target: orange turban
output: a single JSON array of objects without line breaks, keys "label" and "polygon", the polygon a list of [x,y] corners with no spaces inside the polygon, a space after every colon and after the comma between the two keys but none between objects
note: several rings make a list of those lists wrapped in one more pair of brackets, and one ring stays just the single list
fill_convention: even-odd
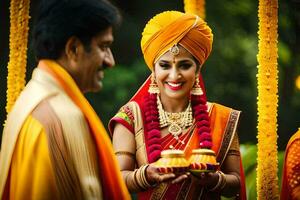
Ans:
[{"label": "orange turban", "polygon": [[145,61],[149,68],[152,70],[155,62],[175,44],[179,44],[191,53],[200,63],[201,66],[206,60],[210,54],[212,47],[213,36],[212,32],[210,28],[203,19],[195,15],[186,13],[182,13],[177,11],[166,11],[153,17],[146,25],[142,34],[141,46]]}]

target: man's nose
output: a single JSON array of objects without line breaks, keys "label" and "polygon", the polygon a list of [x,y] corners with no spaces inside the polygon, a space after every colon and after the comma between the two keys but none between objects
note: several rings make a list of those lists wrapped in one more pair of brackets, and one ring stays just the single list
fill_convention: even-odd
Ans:
[{"label": "man's nose", "polygon": [[114,66],[115,65],[115,61],[113,55],[111,51],[111,49],[107,49],[107,50],[104,60],[104,64],[105,66],[110,68]]}]

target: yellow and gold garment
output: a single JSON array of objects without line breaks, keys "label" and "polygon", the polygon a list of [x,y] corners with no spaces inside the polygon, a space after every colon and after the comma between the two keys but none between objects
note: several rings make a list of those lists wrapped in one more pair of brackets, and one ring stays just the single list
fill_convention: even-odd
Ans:
[{"label": "yellow and gold garment", "polygon": [[50,60],[41,60],[38,67],[34,70],[32,78],[23,91],[9,114],[4,128],[0,158],[0,196],[4,199],[125,199],[131,198],[123,181],[115,158],[109,138],[101,122],[69,74],[55,62]]},{"label": "yellow and gold garment", "polygon": [[[81,111],[48,73],[38,68],[34,72],[32,79],[25,90],[13,111],[14,120],[9,118],[4,137],[4,141],[8,141],[15,135],[15,148],[8,147],[4,143],[1,155],[1,164],[5,158],[11,151],[12,155],[10,164],[5,162],[1,167],[10,167],[8,176],[7,174],[6,189],[4,199],[24,199],[24,196],[29,199],[52,199],[56,197],[59,199],[84,199],[92,197],[102,200],[102,192],[97,163],[97,158],[95,150],[95,145],[92,141],[88,125]],[[14,135],[13,128],[19,127],[19,133]],[[42,91],[48,91],[40,94],[32,93],[35,91],[39,92],[38,88]],[[24,123],[20,122],[20,118],[24,118]],[[5,177],[1,174],[1,183]],[[24,113],[19,112],[23,107]],[[4,155],[4,150],[9,153]],[[26,112],[30,112],[27,117]]]},{"label": "yellow and gold garment", "polygon": [[41,123],[34,118],[30,115],[26,120],[20,133],[19,137],[12,160],[11,171],[10,186],[10,199],[24,199],[26,196],[26,199],[58,199],[57,191],[53,169],[49,155],[46,133]]}]

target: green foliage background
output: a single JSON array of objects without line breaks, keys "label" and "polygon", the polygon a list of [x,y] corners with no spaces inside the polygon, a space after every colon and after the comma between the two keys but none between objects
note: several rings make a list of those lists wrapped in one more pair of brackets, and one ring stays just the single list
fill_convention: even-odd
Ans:
[{"label": "green foliage background", "polygon": [[[257,93],[256,84],[257,62],[256,58],[258,41],[257,37],[258,25],[257,11],[259,2],[250,0],[235,0],[229,1],[211,0],[206,2],[206,20],[213,30],[214,36],[213,50],[202,71],[206,85],[208,99],[242,111],[239,132],[241,142],[256,143],[256,132],[257,114],[256,99]],[[112,48],[117,64],[112,70],[107,70],[105,75],[104,90],[98,94],[88,94],[87,96],[106,125],[109,120],[117,111],[120,106],[127,102],[150,73],[144,63],[140,48],[141,33],[146,22],[156,14],[166,10],[176,10],[183,11],[183,0],[153,0],[145,1],[133,0],[129,1],[119,0],[114,0],[115,5],[119,7],[123,16],[123,22],[119,28],[115,30],[115,41]],[[278,141],[279,149],[284,149],[289,137],[299,128],[300,120],[298,114],[300,110],[300,90],[295,87],[295,78],[300,75],[300,53],[299,49],[300,45],[300,2],[295,0],[279,1],[279,55],[278,64],[279,74]],[[0,93],[1,99],[0,103],[1,113],[0,118],[3,123],[5,119],[6,81],[8,56],[9,7],[9,0],[3,0],[1,6],[1,22],[0,40],[1,49],[0,53],[1,75],[0,83],[1,87]],[[27,80],[30,78],[32,70],[36,65],[29,40]],[[31,0],[31,13],[30,30],[34,19],[38,1]]]},{"label": "green foliage background", "polygon": [[[258,39],[257,35],[258,27],[258,19],[257,15],[258,1],[245,0],[241,1],[237,0],[227,1],[211,0],[206,2],[207,21],[214,33],[214,39],[213,50],[202,71],[206,85],[208,99],[242,111],[239,132],[241,143],[256,143],[257,108],[256,104],[257,90],[256,86],[257,60],[256,61]],[[106,72],[105,89],[98,95],[91,94],[87,95],[106,124],[122,104],[126,103],[150,73],[144,63],[140,48],[140,40],[142,31],[145,24],[151,17],[160,12],[174,9],[183,11],[183,1],[175,0],[153,1],[114,1],[120,7],[124,18],[123,24],[115,33],[115,40],[113,51],[118,64],[115,68]],[[278,65],[279,77],[278,138],[279,149],[283,150],[290,136],[299,128],[300,120],[298,114],[300,110],[300,90],[295,87],[295,78],[300,75],[299,56],[300,39],[296,36],[300,34],[300,3],[295,1],[279,1],[279,41],[278,45],[279,51]]]}]

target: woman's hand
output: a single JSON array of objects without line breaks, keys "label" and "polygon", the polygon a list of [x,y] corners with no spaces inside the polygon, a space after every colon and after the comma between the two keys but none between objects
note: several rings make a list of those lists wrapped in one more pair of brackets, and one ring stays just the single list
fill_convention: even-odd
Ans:
[{"label": "woman's hand", "polygon": [[173,179],[171,183],[174,184],[179,183],[185,180],[186,179],[190,178],[191,174],[190,176],[190,172],[186,172],[181,174],[179,174],[174,180]]},{"label": "woman's hand", "polygon": [[194,175],[192,175],[193,179],[195,179],[196,183],[202,186],[202,187],[211,188],[212,188],[217,185],[217,184],[219,180],[219,175],[215,172],[203,172],[196,176]]},{"label": "woman's hand", "polygon": [[159,184],[165,182],[170,182],[173,184],[178,183],[188,178],[189,178],[190,174],[189,172],[184,173],[177,176],[173,173],[165,173],[163,174],[159,172],[157,167],[151,164],[147,167],[146,172],[146,178],[149,184],[154,185]]}]

